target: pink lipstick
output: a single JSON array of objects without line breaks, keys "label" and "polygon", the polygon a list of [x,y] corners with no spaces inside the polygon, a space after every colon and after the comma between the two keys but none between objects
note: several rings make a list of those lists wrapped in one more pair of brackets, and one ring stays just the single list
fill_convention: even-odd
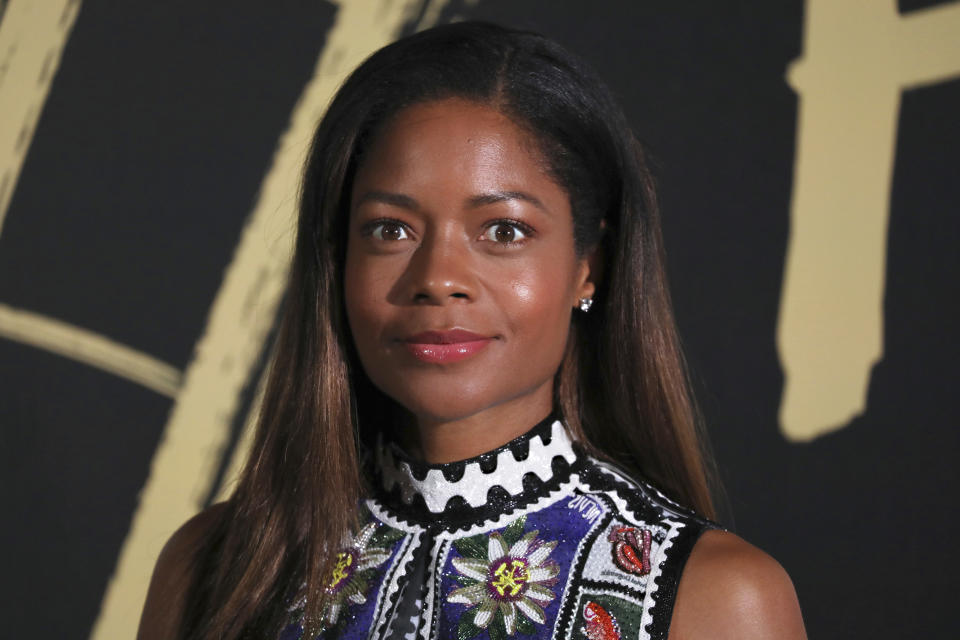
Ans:
[{"label": "pink lipstick", "polygon": [[494,339],[460,329],[456,329],[448,331],[428,331],[409,336],[403,341],[412,355],[419,360],[430,363],[450,363],[459,361],[469,358],[485,348]]}]

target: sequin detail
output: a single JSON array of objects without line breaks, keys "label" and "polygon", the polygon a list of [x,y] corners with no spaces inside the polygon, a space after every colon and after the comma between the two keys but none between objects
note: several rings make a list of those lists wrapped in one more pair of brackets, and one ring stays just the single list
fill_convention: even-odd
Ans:
[{"label": "sequin detail", "polygon": [[614,544],[612,550],[614,561],[619,568],[626,572],[638,575],[647,575],[651,571],[650,558],[651,541],[652,535],[648,529],[638,529],[634,527],[617,527],[608,535],[608,540]]},{"label": "sequin detail", "polygon": [[551,588],[557,581],[560,566],[549,557],[558,542],[540,540],[538,530],[524,532],[525,517],[521,517],[508,525],[503,531],[461,539],[454,543],[459,556],[453,558],[452,563],[458,574],[460,586],[448,594],[447,602],[467,605],[468,609],[461,614],[456,635],[461,640],[472,638],[486,628],[492,640],[505,635],[512,636],[517,632],[531,634],[536,632],[536,626],[546,623],[544,607],[556,597]]},{"label": "sequin detail", "polygon": [[601,606],[594,602],[588,601],[584,607],[583,611],[584,625],[584,632],[589,640],[620,640],[620,629],[616,619]]}]

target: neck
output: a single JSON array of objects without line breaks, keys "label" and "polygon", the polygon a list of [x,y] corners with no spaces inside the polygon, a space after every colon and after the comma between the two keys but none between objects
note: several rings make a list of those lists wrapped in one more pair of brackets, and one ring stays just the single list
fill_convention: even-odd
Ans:
[{"label": "neck", "polygon": [[463,417],[451,419],[417,416],[415,429],[407,430],[408,441],[403,444],[410,454],[430,464],[442,464],[474,457],[496,448],[524,434],[534,425],[546,418],[552,412],[552,393],[544,398],[532,398],[528,396]]}]

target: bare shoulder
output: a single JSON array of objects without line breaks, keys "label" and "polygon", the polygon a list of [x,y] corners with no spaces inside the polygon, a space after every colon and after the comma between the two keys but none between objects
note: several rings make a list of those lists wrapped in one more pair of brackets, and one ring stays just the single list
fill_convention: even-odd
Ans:
[{"label": "bare shoulder", "polygon": [[226,503],[219,503],[208,508],[194,516],[180,527],[168,540],[161,551],[153,572],[137,636],[138,640],[165,640],[175,637],[183,608],[186,588],[192,576],[192,564],[195,553],[212,530],[222,515]]},{"label": "bare shoulder", "polygon": [[791,580],[780,564],[767,554],[731,533],[720,531],[706,531],[695,546],[684,569],[678,589],[669,635],[671,640],[697,640],[701,638],[750,640],[763,638],[792,639],[806,638],[798,600]]}]

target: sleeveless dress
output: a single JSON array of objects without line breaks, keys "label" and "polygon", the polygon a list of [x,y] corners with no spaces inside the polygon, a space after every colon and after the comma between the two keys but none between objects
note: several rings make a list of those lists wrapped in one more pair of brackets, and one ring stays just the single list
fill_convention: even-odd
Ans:
[{"label": "sleeveless dress", "polygon": [[673,502],[649,484],[584,454],[571,440],[561,422],[550,417],[510,443],[473,459],[434,466],[410,459],[395,445],[380,446],[376,455],[378,492],[362,504],[362,527],[339,552],[327,588],[330,597],[319,628],[304,630],[302,591],[288,603],[290,618],[279,640],[338,639],[526,639],[534,638],[603,640],[667,638],[679,577],[695,542],[704,530],[718,526]]}]

